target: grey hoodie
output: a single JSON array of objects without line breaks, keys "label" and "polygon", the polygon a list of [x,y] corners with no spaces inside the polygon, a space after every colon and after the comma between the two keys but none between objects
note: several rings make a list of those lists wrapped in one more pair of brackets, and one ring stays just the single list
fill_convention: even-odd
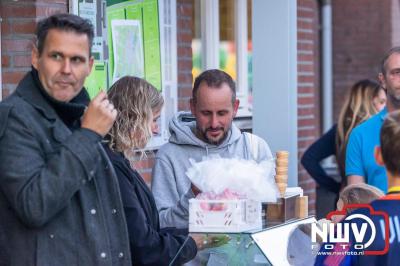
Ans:
[{"label": "grey hoodie", "polygon": [[162,228],[167,227],[188,228],[188,214],[189,199],[195,197],[190,188],[191,184],[190,179],[185,174],[190,165],[189,159],[191,158],[198,162],[205,156],[213,154],[218,154],[222,157],[252,159],[258,162],[267,159],[271,159],[272,155],[268,144],[260,138],[252,134],[246,133],[242,133],[233,123],[229,133],[224,142],[217,146],[207,143],[196,137],[193,131],[196,126],[195,121],[186,122],[192,117],[191,113],[185,112],[179,112],[170,123],[169,128],[171,136],[168,143],[162,146],[156,154],[155,163],[153,170],[152,191],[155,198],[160,217],[160,224]]}]

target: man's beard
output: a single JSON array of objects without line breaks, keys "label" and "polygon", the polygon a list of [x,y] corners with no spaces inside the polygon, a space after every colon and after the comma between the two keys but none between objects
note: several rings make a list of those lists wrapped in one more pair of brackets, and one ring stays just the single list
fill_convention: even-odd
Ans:
[{"label": "man's beard", "polygon": [[388,89],[387,92],[387,96],[388,100],[395,109],[400,109],[400,94],[397,94],[391,90]]},{"label": "man's beard", "polygon": [[202,129],[198,128],[197,127],[198,133],[199,131],[205,141],[210,144],[218,146],[219,145],[227,138],[230,128],[228,128],[225,132],[224,128],[219,128],[217,129],[222,130],[223,134],[221,138],[217,140],[213,140],[209,138],[208,139],[207,132],[212,130],[210,129],[212,128],[207,128],[207,129],[203,131]]}]

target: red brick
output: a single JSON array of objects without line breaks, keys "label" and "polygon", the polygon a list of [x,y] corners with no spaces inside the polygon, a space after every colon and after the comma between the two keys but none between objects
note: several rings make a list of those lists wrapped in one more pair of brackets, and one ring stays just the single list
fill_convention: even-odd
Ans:
[{"label": "red brick", "polygon": [[12,57],[14,58],[13,59],[14,67],[29,67],[31,64],[31,56],[29,55],[16,55]]},{"label": "red brick", "polygon": [[298,116],[301,116],[313,114],[317,111],[313,108],[298,108]]},{"label": "red brick", "polygon": [[18,18],[32,17],[32,18],[36,16],[36,8],[33,2],[31,4],[21,5],[16,4],[18,3],[7,4],[3,4],[2,8],[2,12],[3,16],[7,15],[8,18],[8,16]]},{"label": "red brick", "polygon": [[181,4],[177,3],[177,14],[178,16],[182,16],[191,17],[192,15],[193,9],[192,5],[185,4]]},{"label": "red brick", "polygon": [[180,29],[191,29],[193,26],[193,20],[191,19],[184,19],[181,17],[179,18],[178,16],[177,21],[177,27],[178,31]]},{"label": "red brick", "polygon": [[298,65],[298,71],[301,72],[312,72],[314,70],[314,66],[312,65]]},{"label": "red brick", "polygon": [[34,34],[36,29],[36,23],[33,19],[31,22],[27,22],[15,23],[13,25],[13,33],[18,34]]},{"label": "red brick", "polygon": [[297,2],[298,7],[302,7],[311,8],[315,9],[316,7],[316,2],[313,0],[298,0]]},{"label": "red brick", "polygon": [[188,99],[179,99],[178,102],[178,110],[181,111],[188,111],[190,110],[189,101]]},{"label": "red brick", "polygon": [[184,32],[180,32],[177,37],[178,42],[182,42],[189,43],[191,44],[193,36],[192,33]]},{"label": "red brick", "polygon": [[315,36],[313,32],[308,32],[298,31],[298,40],[314,40]]},{"label": "red brick", "polygon": [[306,43],[297,43],[297,48],[300,50],[309,51],[313,51],[314,47],[314,44]]},{"label": "red brick", "polygon": [[179,72],[178,75],[178,79],[179,83],[187,83],[192,84],[193,80],[192,74],[190,73],[183,72]]},{"label": "red brick", "polygon": [[[191,59],[192,55],[192,51],[191,47],[179,47],[178,50],[178,55],[182,57],[190,57]],[[190,42],[191,44],[191,41]]]},{"label": "red brick", "polygon": [[304,119],[298,120],[298,127],[309,126],[315,125],[316,123],[317,122],[315,118],[313,119]]},{"label": "red brick", "polygon": [[26,52],[31,51],[32,47],[32,40],[26,39],[12,39],[14,40],[7,39],[3,39],[2,42],[2,51],[5,52]]},{"label": "red brick", "polygon": [[313,62],[315,58],[315,55],[313,54],[298,54],[297,59],[298,57],[298,61],[302,61]]},{"label": "red brick", "polygon": [[297,20],[297,23],[298,29],[312,29],[314,28],[313,21],[308,22],[308,21],[301,20]]},{"label": "red brick", "polygon": [[317,135],[319,130],[315,128],[313,129],[298,129],[298,137],[304,137],[313,136]]},{"label": "red brick", "polygon": [[317,89],[315,87],[311,86],[309,87],[299,87],[298,89],[298,93],[314,93]]},{"label": "red brick", "polygon": [[313,76],[298,76],[298,82],[303,83],[311,83],[315,82],[315,77]]},{"label": "red brick", "polygon": [[39,17],[45,17],[49,16],[53,14],[60,13],[64,13],[68,11],[66,5],[55,5],[51,6],[38,6],[36,11],[36,15]]},{"label": "red brick", "polygon": [[178,70],[183,69],[181,70],[185,70],[192,69],[192,61],[190,60],[178,60]]},{"label": "red brick", "polygon": [[2,67],[5,68],[5,67],[9,67],[10,63],[10,57],[5,55],[2,55],[1,58]]},{"label": "red brick", "polygon": [[142,170],[147,169],[151,169],[154,163],[154,159],[152,158],[146,158],[148,159],[144,159],[139,161],[134,162],[134,164],[135,168],[139,170],[140,169]]},{"label": "red brick", "polygon": [[298,17],[307,18],[314,18],[315,15],[313,11],[299,10],[297,10],[297,15]]},{"label": "red brick", "polygon": [[64,0],[36,0],[37,3],[41,3],[56,4],[61,4],[66,5],[68,1]]},{"label": "red brick", "polygon": [[7,36],[12,34],[12,28],[11,23],[4,21],[1,24],[1,33],[3,38]]},{"label": "red brick", "polygon": [[178,92],[178,97],[191,97],[192,95],[192,90],[190,89],[180,89]]},{"label": "red brick", "polygon": [[147,172],[145,173],[140,173],[140,174],[148,186],[150,186],[152,177],[151,174],[152,173]]},{"label": "red brick", "polygon": [[19,82],[26,73],[27,72],[3,72],[2,75],[2,80],[3,84],[15,84],[19,83]]}]

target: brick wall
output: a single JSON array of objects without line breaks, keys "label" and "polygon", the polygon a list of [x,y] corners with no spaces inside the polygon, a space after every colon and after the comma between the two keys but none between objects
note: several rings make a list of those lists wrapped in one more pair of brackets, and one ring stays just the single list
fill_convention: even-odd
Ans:
[{"label": "brick wall", "polygon": [[379,68],[380,59],[383,55],[391,46],[391,10],[392,0],[365,0],[361,1],[357,0],[332,0],[333,22],[333,58],[334,118],[336,122],[344,98],[348,90],[357,80],[367,78],[376,79]]},{"label": "brick wall", "polygon": [[1,30],[2,35],[1,42],[2,56],[1,60],[2,66],[2,74],[3,98],[10,94],[14,89],[26,72],[30,70],[31,60],[31,52],[35,29],[37,21],[42,18],[54,13],[67,11],[67,0],[22,0],[18,1],[6,0],[0,0],[0,16],[2,17]]},{"label": "brick wall", "polygon": [[178,110],[190,110],[189,103],[189,99],[191,98],[192,84],[193,79],[192,74],[192,50],[191,46],[193,34],[192,30],[193,26],[193,12],[194,0],[177,0],[177,41],[178,67],[177,71],[178,75]]},{"label": "brick wall", "polygon": [[[297,0],[297,19],[298,31],[297,29],[298,39],[297,43],[298,51],[298,148],[299,152],[298,157],[300,159],[306,148],[318,138],[320,134],[320,106],[319,61],[319,8],[316,0]],[[309,198],[309,210],[311,214],[315,214],[315,182],[299,163],[299,185],[303,188],[305,193]]]}]

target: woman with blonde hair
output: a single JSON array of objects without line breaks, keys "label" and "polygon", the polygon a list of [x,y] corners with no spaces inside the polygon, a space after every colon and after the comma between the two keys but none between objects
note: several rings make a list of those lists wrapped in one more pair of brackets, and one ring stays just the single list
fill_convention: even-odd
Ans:
[{"label": "woman with blonde hair", "polygon": [[[386,100],[386,94],[382,87],[374,81],[366,80],[357,81],[351,88],[350,92],[341,110],[339,117],[338,124],[333,126],[332,128],[306,150],[301,160],[303,166],[320,187],[334,193],[337,197],[332,200],[332,205],[329,211],[333,209],[339,192],[341,187],[345,185],[344,167],[346,147],[350,133],[352,129],[378,112],[385,106]],[[341,177],[341,182],[338,182],[326,173],[320,164],[323,159],[335,154],[338,165],[339,172]]]},{"label": "woman with blonde hair", "polygon": [[134,160],[138,153],[143,156],[143,150],[153,134],[158,134],[157,120],[160,114],[164,101],[161,94],[150,84],[144,80],[136,77],[127,76],[118,80],[110,89],[108,95],[118,114],[116,121],[107,137],[108,142],[104,144],[106,151],[112,162],[117,175],[127,223],[130,242],[131,256],[134,265],[168,265],[173,261],[173,265],[186,263],[196,256],[198,243],[202,243],[202,239],[193,239],[185,230],[169,229],[160,229],[158,213],[152,193],[143,179],[133,166]]},{"label": "woman with blonde hair", "polygon": [[353,85],[350,91],[350,94],[347,98],[340,112],[337,126],[336,143],[336,154],[341,175],[344,176],[344,171],[345,151],[350,134],[352,129],[383,109],[386,103],[386,94],[383,88],[376,82],[368,80],[361,80]]}]

